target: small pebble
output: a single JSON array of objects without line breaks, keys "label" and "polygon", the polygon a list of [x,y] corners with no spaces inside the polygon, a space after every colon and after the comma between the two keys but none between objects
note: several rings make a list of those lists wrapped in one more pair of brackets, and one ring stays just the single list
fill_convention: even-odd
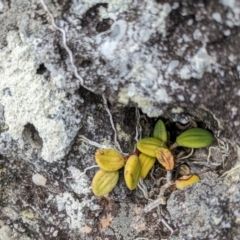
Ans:
[{"label": "small pebble", "polygon": [[57,229],[56,231],[54,231],[52,236],[55,237],[57,237],[58,233]]},{"label": "small pebble", "polygon": [[32,177],[33,182],[37,185],[40,186],[45,186],[47,181],[47,179],[43,176],[37,173],[38,174],[34,174]]}]

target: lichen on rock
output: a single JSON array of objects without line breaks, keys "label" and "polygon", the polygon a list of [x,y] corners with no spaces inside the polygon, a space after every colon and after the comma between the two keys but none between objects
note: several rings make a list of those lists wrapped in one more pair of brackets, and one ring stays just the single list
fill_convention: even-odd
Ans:
[{"label": "lichen on rock", "polygon": [[[171,235],[171,239],[187,238],[210,239],[239,238],[239,186],[239,165],[232,167],[238,162],[240,134],[239,128],[240,72],[239,41],[240,7],[237,1],[176,1],[90,0],[74,1],[18,0],[12,2],[0,1],[1,32],[0,37],[0,149],[0,202],[4,205],[0,215],[0,238],[33,239],[122,239],[142,238],[157,239]],[[124,152],[133,152],[136,144],[137,126],[141,125],[143,135],[150,136],[156,117],[165,119],[173,136],[178,130],[176,124],[184,128],[193,121],[207,129],[211,130],[216,138],[212,150],[204,149],[194,154],[192,170],[199,174],[202,181],[182,191],[173,191],[167,202],[167,211],[163,207],[164,218],[171,228],[166,227],[155,210],[141,216],[142,211],[148,203],[139,189],[132,192],[125,188],[121,170],[119,183],[111,194],[101,198],[95,198],[89,188],[96,169],[87,167],[96,164],[93,157],[97,146],[114,144],[118,140]],[[47,179],[46,184],[34,184],[32,178],[37,172]],[[146,181],[147,190],[156,195],[150,176]],[[105,107],[108,103],[116,129],[117,137]],[[216,179],[228,169],[229,173],[222,176],[227,179]],[[101,94],[107,97],[107,101],[102,100]],[[136,224],[136,216],[141,220]],[[156,169],[155,176],[161,171]],[[137,106],[140,117],[136,114]],[[90,141],[97,143],[91,146]]]},{"label": "lichen on rock", "polygon": [[69,95],[68,97],[66,92],[59,90],[59,83],[62,81],[62,76],[56,75],[51,78],[50,82],[46,82],[43,76],[36,73],[39,64],[33,51],[26,41],[15,31],[9,31],[7,38],[8,46],[0,54],[2,59],[6,59],[1,64],[0,100],[4,108],[4,114],[5,122],[9,128],[8,132],[13,139],[20,139],[22,135],[25,126],[30,123],[34,126],[39,133],[43,143],[42,150],[42,158],[50,162],[63,158],[68,151],[72,141],[80,128],[81,114],[75,112],[75,108],[82,103],[82,99],[76,95]]}]

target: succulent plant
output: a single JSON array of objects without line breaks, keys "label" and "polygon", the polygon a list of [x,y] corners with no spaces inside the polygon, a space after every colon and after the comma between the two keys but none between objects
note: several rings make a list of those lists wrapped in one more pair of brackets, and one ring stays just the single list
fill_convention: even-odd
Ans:
[{"label": "succulent plant", "polygon": [[141,167],[140,176],[142,179],[145,179],[147,175],[152,168],[154,164],[156,161],[156,157],[154,158],[147,155],[143,153],[142,152],[139,156],[140,163]]},{"label": "succulent plant", "polygon": [[156,156],[160,164],[168,171],[169,171],[173,170],[174,166],[174,158],[170,150],[166,148],[161,147],[156,150]]},{"label": "succulent plant", "polygon": [[99,149],[101,150],[97,150],[95,154],[95,159],[100,168],[106,171],[114,171],[118,170],[124,166],[125,160],[121,153],[113,149]]},{"label": "succulent plant", "polygon": [[176,188],[178,189],[182,189],[188,186],[200,181],[200,178],[196,175],[185,175],[175,181]]},{"label": "succulent plant", "polygon": [[163,121],[162,120],[158,120],[156,124],[155,125],[153,133],[153,137],[161,140],[164,142],[166,142],[168,137],[165,125]]},{"label": "succulent plant", "polygon": [[92,190],[95,196],[102,196],[112,191],[113,189],[116,185],[118,181],[119,177],[119,172],[117,171],[112,171],[110,172],[100,169],[95,175],[92,181]]},{"label": "succulent plant", "polygon": [[135,189],[137,186],[139,181],[141,168],[140,161],[137,155],[130,155],[130,156],[127,161],[124,168],[124,174],[125,182],[128,188],[131,190]]},{"label": "succulent plant", "polygon": [[147,155],[152,157],[156,157],[156,150],[161,147],[166,147],[166,146],[162,140],[152,137],[147,137],[149,138],[144,138],[139,141],[138,141],[137,145],[137,149],[141,152]]},{"label": "succulent plant", "polygon": [[193,128],[185,131],[177,137],[176,142],[178,146],[186,147],[191,148],[201,148],[209,146],[213,141],[214,139],[213,135],[208,131],[204,129],[198,128]]}]

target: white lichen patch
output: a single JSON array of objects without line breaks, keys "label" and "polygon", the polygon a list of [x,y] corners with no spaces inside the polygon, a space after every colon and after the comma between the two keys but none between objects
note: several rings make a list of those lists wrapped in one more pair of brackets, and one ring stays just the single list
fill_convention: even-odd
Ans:
[{"label": "white lichen patch", "polygon": [[88,115],[87,120],[88,125],[87,125],[90,132],[92,132],[94,135],[94,132],[93,132],[95,129],[95,125],[94,118],[91,116],[89,116]]},{"label": "white lichen patch", "polygon": [[4,9],[4,2],[3,4],[2,0],[0,0],[0,11],[3,11]]},{"label": "white lichen patch", "polygon": [[1,210],[4,215],[8,217],[12,220],[15,221],[18,217],[18,213],[12,208],[7,206],[7,207],[2,208],[2,210]]},{"label": "white lichen patch", "polygon": [[231,108],[232,116],[233,119],[237,114],[238,112],[238,108],[234,106],[234,107]]},{"label": "white lichen patch", "polygon": [[[206,71],[211,73],[214,70],[220,73],[219,67],[213,57],[209,55],[205,47],[204,46],[200,48],[199,48],[195,55],[191,56],[185,56],[185,57],[188,62],[188,64],[183,65],[179,71],[179,75],[181,79],[187,80],[192,78],[201,79]],[[193,32],[193,37],[197,39],[201,38],[201,33],[198,28]],[[182,52],[184,52],[184,47]]]},{"label": "white lichen patch", "polygon": [[33,212],[33,210],[31,209],[24,209],[26,210],[22,210],[20,213],[21,218],[24,223],[31,225],[36,225],[38,223],[39,217],[37,213]]},{"label": "white lichen patch", "polygon": [[216,12],[215,11],[212,15],[212,18],[216,21],[220,23],[222,23],[222,19],[220,13]]},{"label": "white lichen patch", "polygon": [[138,95],[138,93],[134,86],[135,85],[130,85],[129,88],[123,88],[121,89],[118,97],[119,97],[119,102],[127,105],[129,101],[130,100],[131,100],[137,103],[139,108],[140,106],[142,109],[149,108],[151,106],[150,99],[148,100],[146,97]]},{"label": "white lichen patch", "polygon": [[191,40],[191,39],[188,35],[184,33],[182,36],[182,37],[185,43],[186,42],[190,42]]},{"label": "white lichen patch", "polygon": [[182,80],[183,79],[190,79],[191,77],[191,71],[189,66],[185,65],[181,68],[181,69],[179,73]]},{"label": "white lichen patch", "polygon": [[30,220],[37,219],[38,218],[38,214],[35,214],[32,210],[28,209],[26,210],[24,210],[20,212],[20,214],[23,218],[32,219]]},{"label": "white lichen patch", "polygon": [[[142,20],[147,26],[147,28],[141,28],[146,34],[149,33],[148,29],[152,30],[149,32],[151,33],[155,31],[159,33],[165,34],[166,30],[166,18],[170,13],[172,9],[171,8],[170,4],[166,3],[162,4],[152,1],[143,1],[140,5],[136,2],[129,0],[124,0],[120,1],[116,0],[93,0],[87,1],[85,0],[80,3],[77,1],[73,1],[72,10],[75,14],[81,15],[91,7],[98,3],[107,3],[107,8],[103,7],[100,7],[99,11],[101,19],[111,18],[115,21],[117,20],[117,16],[122,13],[130,9],[134,5],[138,4],[140,10],[145,9],[147,10],[145,15],[142,16]],[[135,29],[139,32],[141,29]],[[150,27],[154,29],[153,31]],[[177,8],[177,6],[174,7]]]},{"label": "white lichen patch", "polygon": [[83,154],[87,154],[89,151],[91,147],[88,143],[82,142],[80,142],[79,146],[78,149],[79,147],[79,152],[81,152]]},{"label": "white lichen patch", "polygon": [[1,227],[0,230],[0,240],[2,240],[11,239],[12,233],[12,231],[10,227],[6,225],[5,225]]},{"label": "white lichen patch", "polygon": [[176,68],[179,66],[179,61],[177,60],[173,60],[169,63],[167,71],[168,74],[173,74],[173,72],[175,69]]},{"label": "white lichen patch", "polygon": [[68,222],[70,230],[71,229],[81,229],[85,232],[86,221],[86,217],[83,210],[85,208],[89,208],[92,210],[90,211],[98,210],[99,206],[95,204],[94,204],[93,200],[95,199],[85,196],[79,201],[80,200],[74,198],[71,193],[67,192],[64,193],[56,196],[56,197],[57,204],[60,204],[65,206],[65,210],[67,215],[66,221]]},{"label": "white lichen patch", "polygon": [[[137,104],[138,108],[141,108],[143,112],[148,114],[149,117],[154,117],[158,116],[162,114],[162,110],[158,108],[159,109],[153,108],[154,104],[152,101],[151,97],[143,96],[142,97],[134,84],[129,84],[129,86],[121,89],[118,96],[119,100],[119,102],[126,105],[131,101]],[[167,90],[163,87],[156,90],[155,94],[155,98],[160,102],[167,103],[171,103],[172,99],[168,94]]]},{"label": "white lichen patch", "polygon": [[121,124],[116,123],[118,124],[116,124],[117,136],[120,141],[124,141],[123,140],[127,142],[130,141],[131,137],[130,135],[123,131],[120,125]]},{"label": "white lichen patch", "polygon": [[183,95],[178,95],[177,97],[180,101],[184,101],[185,99]]},{"label": "white lichen patch", "polygon": [[192,77],[199,79],[201,79],[205,71],[211,71],[210,68],[211,63],[213,63],[214,62],[212,58],[208,53],[205,47],[201,47],[198,52],[194,55],[191,61],[192,65],[192,69],[195,71],[192,73]]},{"label": "white lichen patch", "polygon": [[[150,88],[154,91],[158,91],[154,95],[158,102],[170,103],[172,99],[169,96],[163,83],[163,78],[161,71],[166,69],[168,66],[168,74],[172,74],[178,66],[179,64],[178,60],[169,61],[169,66],[165,65],[159,68],[161,62],[159,59],[158,48],[156,47],[155,51],[149,52],[149,47],[144,44],[149,41],[151,37],[157,34],[166,35],[166,20],[172,10],[170,4],[166,3],[162,4],[152,1],[144,1],[140,4],[133,2],[126,1],[116,2],[117,6],[116,8],[115,1],[108,0],[104,3],[108,3],[107,7],[99,7],[99,13],[102,18],[110,18],[115,21],[107,31],[99,33],[95,38],[95,42],[97,49],[95,56],[99,55],[107,62],[108,66],[119,72],[119,78],[130,79],[128,86],[121,87],[118,97],[120,103],[127,104],[131,101],[137,104],[145,112],[150,116],[156,116],[160,114],[159,110],[151,108],[153,107],[152,101],[148,101],[146,97],[147,95],[151,95],[151,93],[145,93],[141,90],[146,88],[148,92]],[[124,11],[127,4],[128,9],[134,7],[141,11],[145,10],[145,14],[141,17],[133,16],[134,21],[129,21],[120,18],[116,19],[112,16],[113,13],[114,17]],[[100,68],[96,68],[99,75],[106,76],[108,73]],[[115,76],[112,80],[113,86],[116,81]],[[96,1],[89,1],[89,4],[91,4]],[[86,4],[84,0],[82,4]]]},{"label": "white lichen patch", "polygon": [[90,188],[91,186],[91,182],[87,175],[82,172],[78,169],[75,167],[71,166],[67,169],[69,170],[71,174],[71,178],[75,180],[70,184],[70,185],[74,192],[78,194],[87,194],[91,192]]},{"label": "white lichen patch", "polygon": [[240,122],[238,121],[234,121],[234,126],[239,126],[240,124]]},{"label": "white lichen patch", "polygon": [[90,8],[97,4],[102,3],[106,3],[108,4],[108,8],[106,11],[106,8],[102,7],[101,10],[101,17],[103,18],[107,18],[109,17],[115,20],[116,20],[116,12],[121,13],[124,11],[128,10],[130,5],[132,2],[132,0],[124,0],[120,1],[116,0],[82,0],[84,1],[73,0],[73,3],[71,7],[73,12],[78,15],[82,15]]},{"label": "white lichen patch", "polygon": [[175,114],[179,114],[183,112],[184,111],[183,108],[179,107],[175,107],[177,108],[173,108],[172,107],[171,112]]},{"label": "white lichen patch", "polygon": [[[114,236],[117,240],[126,239],[134,239],[137,234],[135,230],[136,225],[132,223],[134,222],[135,213],[134,209],[136,205],[128,203],[129,204],[121,203],[120,206],[120,211],[118,215],[111,218],[111,227],[107,228],[102,228],[102,230],[105,234]],[[139,224],[141,225],[141,227],[145,225]]]},{"label": "white lichen patch", "polygon": [[29,123],[33,124],[40,136],[43,142],[42,153],[42,157],[46,160],[51,162],[62,158],[67,152],[73,139],[77,133],[81,116],[75,113],[74,104],[78,99],[67,100],[66,93],[57,89],[57,82],[63,79],[59,76],[53,77],[49,82],[45,82],[43,76],[35,73],[38,67],[37,60],[31,48],[19,34],[14,31],[10,31],[7,36],[8,46],[0,52],[0,99],[1,103],[4,107],[4,115],[6,123],[9,127],[8,133],[15,139],[21,138],[25,125]]},{"label": "white lichen patch", "polygon": [[229,27],[240,26],[240,11],[239,2],[235,0],[220,0],[219,2],[228,8],[229,8],[228,11],[227,15],[228,21],[227,19],[226,23]]},{"label": "white lichen patch", "polygon": [[202,34],[200,30],[198,29],[196,29],[193,33],[193,37],[195,40],[199,40],[202,36]]},{"label": "white lichen patch", "polygon": [[[91,211],[95,211],[99,209],[99,206],[94,203],[95,197],[90,197],[91,191],[90,186],[91,188],[91,182],[87,175],[75,167],[71,165],[68,169],[70,176],[66,179],[69,179],[69,184],[72,190],[77,194],[81,196],[81,200],[77,199],[69,192],[65,192],[54,197],[55,202],[56,201],[57,208],[59,212],[63,212],[65,210],[67,217],[65,218],[69,225],[69,229],[78,229],[82,233],[91,233],[92,229],[86,222],[86,216],[83,210],[87,208],[91,209]],[[51,196],[49,199],[51,202],[53,199]]]}]

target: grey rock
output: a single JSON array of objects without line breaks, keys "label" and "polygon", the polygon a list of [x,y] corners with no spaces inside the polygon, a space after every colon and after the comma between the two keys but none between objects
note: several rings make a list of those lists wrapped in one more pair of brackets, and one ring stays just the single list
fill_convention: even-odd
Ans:
[{"label": "grey rock", "polygon": [[19,35],[16,31],[9,31],[7,38],[8,45],[1,53],[1,59],[5,59],[1,64],[1,81],[0,86],[1,92],[0,96],[1,102],[4,107],[4,114],[5,122],[9,128],[8,132],[12,138],[16,140],[21,138],[25,127],[29,124],[33,125],[39,133],[42,140],[42,158],[48,161],[53,161],[65,156],[70,146],[80,127],[81,113],[75,113],[75,109],[81,104],[82,99],[76,95],[67,97],[65,92],[55,88],[61,81],[61,77],[57,76],[53,77],[48,84],[42,75],[37,74],[37,62],[31,49],[24,40]]},{"label": "grey rock", "polygon": [[4,227],[3,225],[0,229],[1,236],[0,239],[2,240],[9,239],[11,236],[11,230],[9,226],[4,225]]},{"label": "grey rock", "polygon": [[[239,44],[240,6],[238,1],[169,1],[97,0],[69,1],[17,0],[13,2],[2,0],[0,4],[0,159],[0,201],[4,208],[0,213],[0,230],[4,236],[20,239],[151,239],[169,238],[176,239],[238,239],[240,235],[238,230],[239,220],[238,205],[239,187],[238,165],[240,132],[239,107],[240,94],[239,67]],[[188,162],[191,166],[191,171],[200,175],[201,182],[182,191],[172,191],[162,216],[174,231],[172,235],[162,221],[156,209],[146,214],[141,213],[148,203],[139,188],[135,191],[127,191],[121,171],[118,186],[107,197],[97,198],[91,193],[91,180],[95,172],[94,168],[85,172],[86,168],[95,164],[94,157],[96,147],[83,140],[82,136],[102,146],[114,145],[115,137],[102,95],[109,100],[108,104],[117,132],[117,138],[124,153],[133,153],[138,135],[136,129],[138,120],[142,128],[142,136],[150,136],[156,117],[164,118],[172,138],[181,131],[181,127],[198,125],[211,130],[218,139],[214,143],[208,163],[208,150],[197,150]],[[157,198],[156,183],[149,176],[145,181],[148,191],[153,193],[152,199]],[[36,172],[47,178],[47,185],[37,186],[32,181],[32,177]],[[155,166],[155,175],[159,178],[165,175]],[[229,169],[226,179],[217,179]],[[139,119],[135,108],[141,110]]]},{"label": "grey rock", "polygon": [[239,182],[232,182],[214,179],[201,181],[201,182],[182,191],[176,191],[169,197],[167,208],[171,216],[171,221],[179,230],[179,234],[177,237],[173,237],[170,239],[238,239],[240,234],[239,229],[239,187]]}]

